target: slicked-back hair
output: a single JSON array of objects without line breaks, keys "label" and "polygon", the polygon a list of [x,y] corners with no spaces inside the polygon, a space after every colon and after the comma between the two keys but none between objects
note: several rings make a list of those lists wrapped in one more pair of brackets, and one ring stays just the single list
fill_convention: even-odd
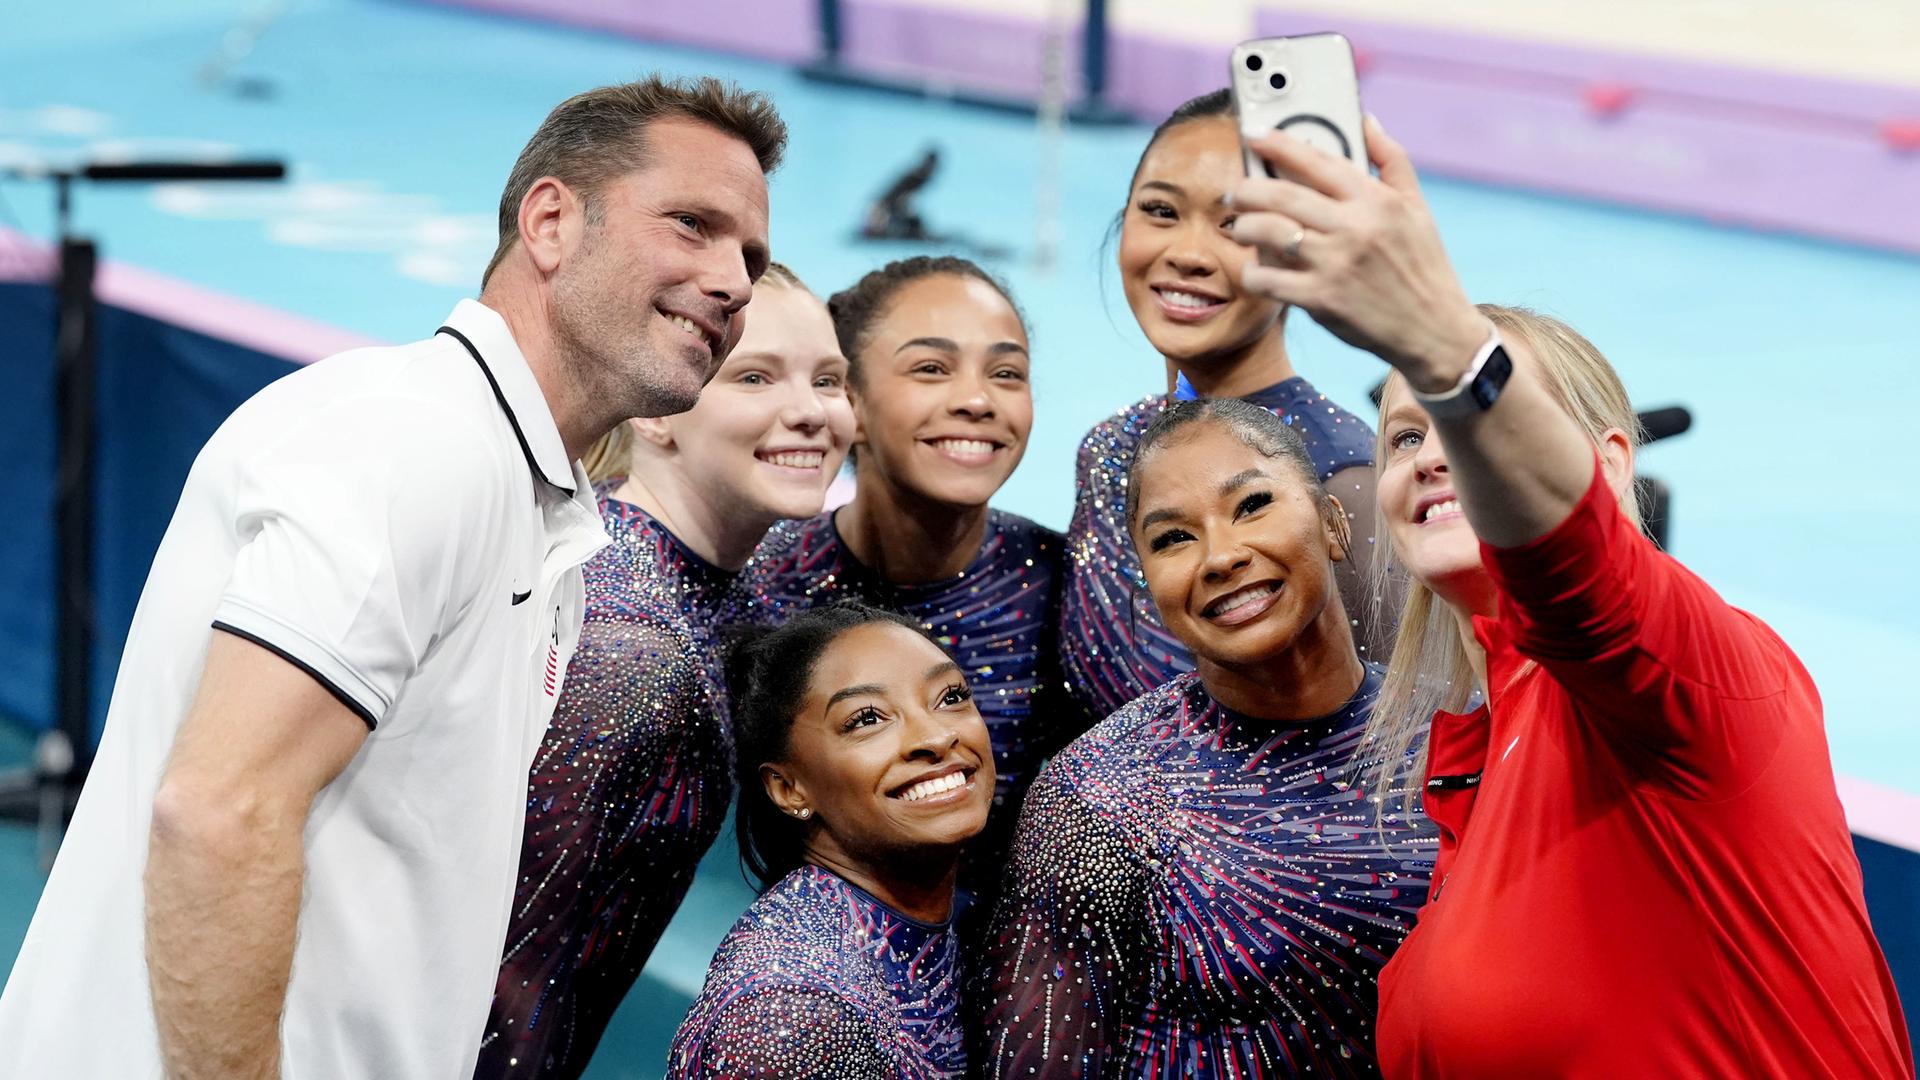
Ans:
[{"label": "slicked-back hair", "polygon": [[1022,327],[1027,332],[1027,319],[1006,284],[971,260],[955,256],[914,256],[892,262],[866,274],[852,286],[834,294],[827,304],[842,353],[849,362],[849,381],[858,389],[862,384],[862,370],[859,355],[871,336],[873,325],[885,311],[895,295],[905,286],[929,277],[948,275],[974,279],[985,283],[997,291],[1013,310]]},{"label": "slicked-back hair", "polygon": [[789,133],[769,97],[711,77],[671,79],[655,74],[629,83],[605,86],[573,96],[552,110],[523,149],[509,176],[498,207],[498,244],[482,278],[482,287],[517,241],[520,204],[536,182],[551,175],[580,195],[590,222],[597,222],[602,209],[598,196],[608,182],[647,165],[647,127],[658,119],[682,118],[700,122],[739,139],[752,150],[764,174],[773,173],[783,157]]},{"label": "slicked-back hair", "polygon": [[1208,398],[1173,402],[1148,426],[1138,445],[1129,468],[1125,511],[1129,529],[1137,516],[1140,503],[1140,479],[1145,464],[1169,441],[1199,424],[1209,423],[1221,426],[1245,446],[1268,458],[1286,461],[1301,477],[1311,495],[1324,510],[1330,505],[1317,468],[1301,436],[1267,408],[1236,398]]},{"label": "slicked-back hair", "polygon": [[814,668],[830,646],[847,632],[870,624],[895,624],[931,640],[922,627],[896,612],[848,601],[800,612],[778,626],[751,631],[734,643],[727,657],[726,674],[736,758],[737,804],[736,831],[742,869],[762,892],[803,864],[809,823],[795,819],[774,804],[760,775],[761,765],[783,761],[788,756],[792,726],[804,702]]},{"label": "slicked-back hair", "polygon": [[1222,88],[1189,99],[1177,107],[1154,129],[1142,150],[1129,181],[1128,192],[1137,183],[1139,170],[1146,156],[1163,136],[1172,129],[1194,120],[1218,117],[1232,117],[1234,112],[1230,89]]}]

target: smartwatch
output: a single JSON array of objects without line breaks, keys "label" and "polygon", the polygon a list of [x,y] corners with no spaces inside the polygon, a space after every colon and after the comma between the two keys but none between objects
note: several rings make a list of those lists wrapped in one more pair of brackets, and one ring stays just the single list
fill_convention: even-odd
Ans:
[{"label": "smartwatch", "polygon": [[1491,330],[1487,340],[1476,353],[1470,366],[1453,387],[1436,394],[1427,394],[1413,389],[1412,396],[1432,417],[1454,419],[1474,416],[1491,408],[1499,398],[1512,373],[1512,365],[1497,330]]}]

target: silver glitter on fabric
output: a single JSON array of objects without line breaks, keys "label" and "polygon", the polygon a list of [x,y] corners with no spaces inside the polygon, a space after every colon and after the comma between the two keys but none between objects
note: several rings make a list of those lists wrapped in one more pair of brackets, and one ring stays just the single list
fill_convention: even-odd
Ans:
[{"label": "silver glitter on fabric", "polygon": [[1009,884],[987,934],[989,947],[971,994],[984,1015],[974,1053],[980,1074],[998,1080],[1039,1076],[1224,1080],[1379,1076],[1373,1050],[1377,973],[1408,932],[1426,893],[1437,838],[1429,824],[1390,814],[1381,830],[1370,795],[1355,786],[1355,756],[1380,677],[1371,667],[1359,691],[1341,712],[1317,720],[1285,723],[1239,716],[1217,704],[1193,674],[1182,675],[1104,721],[1053,759],[1030,789],[1015,838]]},{"label": "silver glitter on fabric", "polygon": [[586,621],[555,712],[532,767],[520,872],[505,953],[476,1073],[477,1077],[577,1077],[584,1069],[605,1029],[685,895],[697,864],[720,831],[732,794],[732,743],[713,631],[735,599],[735,576],[705,563],[639,507],[610,498],[603,489],[599,502],[612,543],[586,566]]},{"label": "silver glitter on fabric", "polygon": [[794,871],[767,891],[737,922],[716,953],[701,994],[678,1031],[669,1056],[668,1080],[949,1080],[967,1073],[959,1004],[958,942],[950,924],[928,925],[895,913],[870,895],[820,867],[808,865]]}]

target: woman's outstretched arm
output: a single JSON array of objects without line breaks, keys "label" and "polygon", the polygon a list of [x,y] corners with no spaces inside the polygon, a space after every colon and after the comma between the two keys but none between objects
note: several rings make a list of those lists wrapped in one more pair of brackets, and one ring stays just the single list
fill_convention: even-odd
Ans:
[{"label": "woman's outstretched arm", "polygon": [[[1379,176],[1276,131],[1251,145],[1289,180],[1248,178],[1234,194],[1236,238],[1261,250],[1262,262],[1246,267],[1243,280],[1248,289],[1301,307],[1337,336],[1386,360],[1418,391],[1434,395],[1455,387],[1493,331],[1458,283],[1406,152],[1369,117],[1366,142]],[[1457,494],[1477,537],[1497,547],[1512,547],[1540,537],[1567,518],[1591,483],[1594,449],[1586,436],[1556,402],[1537,371],[1522,363],[1490,410],[1432,420],[1444,441]]]}]

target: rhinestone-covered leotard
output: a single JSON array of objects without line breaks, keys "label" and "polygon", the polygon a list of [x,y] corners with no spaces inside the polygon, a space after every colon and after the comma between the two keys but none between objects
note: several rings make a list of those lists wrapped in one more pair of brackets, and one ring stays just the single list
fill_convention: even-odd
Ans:
[{"label": "rhinestone-covered leotard", "polygon": [[585,567],[588,614],[552,720],[532,766],[520,871],[504,956],[476,1076],[574,1077],[583,1072],[609,1020],[631,987],[691,883],[694,869],[719,832],[732,794],[732,745],[719,662],[711,635],[734,599],[735,575],[705,563],[641,508],[610,497],[604,488],[599,501],[612,544]]},{"label": "rhinestone-covered leotard", "polygon": [[733,927],[715,954],[703,990],[677,1032],[669,1057],[668,1080],[944,1080],[964,1076],[967,1062],[959,1008],[958,944],[951,923],[926,924],[896,913],[869,894],[818,866],[806,865],[786,876],[756,901]]},{"label": "rhinestone-covered leotard", "polygon": [[1013,846],[1009,881],[989,929],[983,975],[969,991],[984,1016],[974,1050],[980,1074],[998,1080],[1039,1076],[1214,1080],[1378,1076],[1373,1047],[1377,973],[1408,931],[1425,897],[1436,840],[1429,825],[1392,812],[1378,826],[1371,794],[1355,787],[1355,758],[1380,675],[1371,667],[1360,688],[1340,712],[1309,722],[1266,721],[1231,713],[1211,697],[1195,674],[1182,674],[1098,725],[1048,764],[1029,790]]}]

